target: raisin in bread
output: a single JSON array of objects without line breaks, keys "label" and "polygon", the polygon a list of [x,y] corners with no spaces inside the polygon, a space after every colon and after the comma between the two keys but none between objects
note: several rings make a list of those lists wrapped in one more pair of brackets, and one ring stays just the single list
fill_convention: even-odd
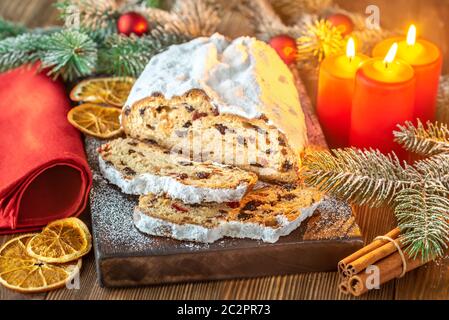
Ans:
[{"label": "raisin in bread", "polygon": [[[208,37],[197,38],[189,42],[173,46],[153,57],[135,83],[124,107],[123,114],[123,125],[127,134],[137,138],[155,139],[169,148],[178,147],[192,148],[195,154],[205,160],[216,160],[226,156],[226,162],[257,173],[263,179],[269,181],[288,182],[295,181],[300,155],[307,142],[306,125],[293,75],[274,50],[264,42],[250,37],[241,37],[231,41],[218,33]],[[190,91],[195,89],[205,93],[189,95]],[[160,98],[148,98],[155,94],[159,94]]]},{"label": "raisin in bread", "polygon": [[170,237],[176,239],[207,243],[211,243],[223,237],[245,238],[256,239],[272,243],[278,241],[279,237],[287,235],[297,228],[303,220],[312,215],[322,198],[322,194],[313,189],[299,187],[292,190],[279,186],[269,186],[256,190],[254,190],[245,196],[240,203],[216,203],[196,205],[188,205],[164,196],[160,197],[152,195],[141,196],[138,205],[134,211],[134,224],[142,232],[152,235]]},{"label": "raisin in bread", "polygon": [[236,166],[242,169],[256,173],[264,181],[290,183],[298,180],[299,156],[288,143],[287,136],[263,119],[248,120],[234,115],[219,115],[207,96],[200,90],[191,90],[186,95],[168,100],[157,94],[136,103],[131,107],[124,108],[122,115],[122,125],[127,135],[143,141],[152,141],[196,161],[212,161]]},{"label": "raisin in bread", "polygon": [[178,199],[186,203],[218,202],[238,201],[250,190],[257,181],[257,177],[254,173],[246,172],[240,169],[218,164],[193,162],[163,149],[155,144],[151,144],[128,138],[124,139],[118,138],[103,145],[98,149],[99,155],[99,165],[102,173],[106,179],[120,187],[124,193],[141,195],[149,193],[157,194],[164,193],[173,198]]}]

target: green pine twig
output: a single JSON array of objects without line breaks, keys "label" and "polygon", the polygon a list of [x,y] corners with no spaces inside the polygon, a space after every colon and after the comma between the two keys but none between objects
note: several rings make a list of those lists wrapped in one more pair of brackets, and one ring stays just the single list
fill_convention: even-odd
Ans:
[{"label": "green pine twig", "polygon": [[97,54],[96,44],[87,34],[74,30],[67,29],[48,34],[35,34],[29,33],[4,39],[0,43],[0,73],[20,66],[38,61],[42,62],[41,68],[49,69],[49,74],[56,77],[61,75],[64,80],[72,80],[76,78],[92,74],[95,70]]},{"label": "green pine twig", "polygon": [[16,37],[10,37],[0,41],[0,72],[4,72],[22,65],[31,63],[35,62],[39,59],[39,55],[41,39],[40,35],[30,34],[24,34]]},{"label": "green pine twig", "polygon": [[443,255],[449,241],[449,193],[446,188],[433,184],[424,184],[400,190],[395,198],[395,214],[398,221],[398,225],[401,230],[403,242],[406,247],[406,251],[411,257],[415,258],[419,256],[425,261],[429,261],[435,258]]},{"label": "green pine twig", "polygon": [[178,44],[191,40],[192,38],[181,34],[161,32],[160,34],[155,31],[151,34],[146,36],[138,37],[132,36],[128,37],[119,35],[114,35],[108,38],[99,53],[99,67],[100,73],[113,74],[119,76],[128,76],[137,77],[143,70],[150,59],[155,55],[161,52],[171,45]]},{"label": "green pine twig", "polygon": [[426,127],[418,120],[417,127],[410,122],[407,122],[403,125],[398,125],[399,131],[394,131],[395,141],[402,145],[407,150],[421,155],[430,156],[439,154],[449,152],[449,130],[445,124],[433,123],[428,122]]},{"label": "green pine twig", "polygon": [[97,45],[87,34],[74,30],[66,29],[48,36],[46,41],[42,41],[40,57],[43,68],[50,68],[49,74],[56,77],[61,75],[64,80],[71,80],[92,74],[95,70],[97,57]]},{"label": "green pine twig", "polygon": [[378,151],[368,150],[363,151],[355,149],[339,149],[331,151],[317,151],[307,154],[303,163],[304,167],[302,174],[304,180],[307,185],[317,187],[322,191],[331,193],[340,198],[361,205],[367,204],[376,207],[386,204],[391,203],[396,193],[401,190],[412,185],[414,180],[419,176],[415,170],[409,166],[403,167],[398,159],[394,154],[388,156],[384,155]]},{"label": "green pine twig", "polygon": [[115,0],[59,0],[54,6],[60,11],[60,17],[64,22],[67,27],[95,30],[99,29],[108,30],[110,34],[116,30],[116,21],[120,13],[117,4]]},{"label": "green pine twig", "polygon": [[154,8],[160,8],[161,4],[161,0],[144,0],[144,2],[147,7]]},{"label": "green pine twig", "polygon": [[15,37],[26,32],[27,32],[27,28],[20,24],[15,23],[6,20],[1,17],[0,18],[0,40],[10,37]]},{"label": "green pine twig", "polygon": [[423,177],[423,179],[429,182],[434,182],[442,185],[449,190],[449,154],[439,154],[426,159],[415,162],[414,166],[417,170]]}]

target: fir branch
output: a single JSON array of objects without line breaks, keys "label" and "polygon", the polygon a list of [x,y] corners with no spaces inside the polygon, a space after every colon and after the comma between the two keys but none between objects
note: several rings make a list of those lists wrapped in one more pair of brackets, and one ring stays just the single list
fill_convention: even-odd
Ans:
[{"label": "fir branch", "polygon": [[144,2],[147,7],[154,8],[159,8],[161,5],[161,0],[144,0]]},{"label": "fir branch", "polygon": [[291,24],[296,22],[304,14],[319,14],[333,5],[333,0],[269,0],[274,9],[282,18],[287,24]]},{"label": "fir branch", "polygon": [[221,21],[220,17],[216,9],[208,4],[205,0],[177,0],[174,5],[172,10],[174,15],[176,16],[175,22],[179,30],[183,30],[185,34],[191,35],[192,37],[209,36],[216,32]]},{"label": "fir branch", "polygon": [[364,151],[353,149],[338,150],[331,151],[315,151],[306,155],[303,163],[304,167],[302,175],[306,184],[332,194],[344,200],[348,200],[360,205],[368,204],[373,207],[391,203],[397,192],[412,185],[414,180],[419,179],[419,175],[414,169],[409,166],[402,167],[399,160],[394,154],[388,156],[384,155],[378,151]]},{"label": "fir branch", "polygon": [[394,131],[395,141],[402,145],[407,150],[422,155],[431,156],[449,151],[449,130],[445,124],[433,123],[428,122],[426,129],[422,123],[418,120],[417,127],[410,122],[406,122],[405,126],[399,125],[399,131]]},{"label": "fir branch", "polygon": [[99,53],[99,68],[101,73],[113,74],[117,76],[130,76],[137,77],[143,70],[150,58],[166,49],[170,45],[183,43],[191,40],[191,37],[180,34],[163,32],[159,30],[154,30],[150,35],[139,37],[132,36],[128,37],[117,35],[109,37],[104,46]]},{"label": "fir branch", "polygon": [[146,17],[153,29],[163,30],[169,33],[174,33],[186,35],[195,38],[193,37],[209,36],[218,31],[218,28],[221,22],[220,16],[216,7],[209,5],[206,0],[179,0],[174,3],[172,10],[169,12],[164,10],[139,6],[133,8],[133,9]]},{"label": "fir branch", "polygon": [[14,37],[24,33],[27,32],[27,28],[20,24],[15,23],[6,20],[1,17],[0,18],[0,40],[10,37]]},{"label": "fir branch", "polygon": [[65,26],[70,28],[99,29],[103,29],[108,30],[112,33],[115,29],[115,23],[119,13],[117,4],[115,0],[60,0],[55,5],[60,12],[61,19],[65,21]]},{"label": "fir branch", "polygon": [[441,186],[436,185],[426,184],[404,189],[399,191],[395,199],[395,214],[397,218],[399,227],[401,230],[403,238],[403,242],[406,246],[406,251],[411,257],[415,258],[420,255],[424,261],[428,261],[443,255],[449,241],[449,209],[448,190]]},{"label": "fir branch", "polygon": [[40,35],[30,34],[25,34],[15,37],[10,37],[0,41],[0,72],[4,72],[8,70],[13,69],[22,65],[32,63],[39,59],[39,54],[41,39]]},{"label": "fir branch", "polygon": [[97,56],[97,45],[87,34],[74,30],[67,29],[48,36],[46,40],[41,39],[42,42],[40,58],[43,68],[50,68],[49,74],[56,77],[60,75],[66,80],[72,80],[76,78],[89,75],[93,73],[95,69]]},{"label": "fir branch", "polygon": [[298,37],[304,32],[303,27],[299,25],[289,26],[285,25],[267,0],[244,0],[238,3],[237,8],[251,23],[257,38],[262,40],[267,41],[274,36],[282,34],[286,34],[294,38]]},{"label": "fir branch", "polygon": [[440,154],[431,157],[427,159],[416,161],[414,164],[414,166],[419,173],[423,176],[423,179],[429,183],[433,182],[442,185],[449,190],[449,154]]}]

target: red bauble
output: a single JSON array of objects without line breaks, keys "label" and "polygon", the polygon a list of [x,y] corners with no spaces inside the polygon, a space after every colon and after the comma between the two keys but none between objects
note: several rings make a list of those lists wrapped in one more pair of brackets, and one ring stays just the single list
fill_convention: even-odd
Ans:
[{"label": "red bauble", "polygon": [[351,18],[344,14],[333,14],[328,17],[327,20],[328,21],[340,31],[343,36],[346,36],[353,32],[354,28],[354,24]]},{"label": "red bauble", "polygon": [[148,26],[148,22],[145,17],[138,13],[134,12],[129,12],[122,14],[119,18],[117,22],[117,28],[119,33],[129,36],[129,35],[134,34],[140,36],[148,32],[149,27]]},{"label": "red bauble", "polygon": [[274,37],[269,40],[269,45],[277,52],[280,57],[287,65],[292,63],[296,60],[297,54],[297,45],[295,39],[287,35],[279,35]]}]

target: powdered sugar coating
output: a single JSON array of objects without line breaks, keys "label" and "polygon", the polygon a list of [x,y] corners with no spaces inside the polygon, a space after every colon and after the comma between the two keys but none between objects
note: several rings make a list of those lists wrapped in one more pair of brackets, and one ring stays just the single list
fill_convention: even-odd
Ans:
[{"label": "powdered sugar coating", "polygon": [[134,225],[141,231],[150,235],[163,236],[167,236],[175,239],[206,243],[212,243],[224,237],[241,238],[247,238],[272,243],[277,242],[281,236],[286,236],[299,227],[302,221],[310,217],[318,206],[320,202],[318,202],[309,207],[301,209],[301,213],[296,219],[289,221],[287,217],[281,215],[275,216],[278,223],[278,227],[270,227],[262,224],[237,221],[221,221],[216,227],[208,228],[200,225],[190,224],[177,224],[149,216],[142,212],[136,207],[134,211]]},{"label": "powdered sugar coating", "polygon": [[187,43],[172,46],[167,50],[153,57],[134,85],[125,106],[131,106],[136,102],[155,93],[161,93],[168,99],[174,96],[180,96],[192,89],[202,89],[209,97],[213,105],[217,107],[220,114],[234,114],[249,119],[260,118],[263,114],[268,119],[268,123],[272,124],[286,134],[293,149],[300,151],[304,148],[307,138],[305,120],[301,107],[298,92],[294,83],[293,75],[274,50],[265,43],[254,38],[248,37],[241,37],[231,41],[219,34],[215,34],[209,38],[205,37],[195,39]]},{"label": "powdered sugar coating", "polygon": [[196,204],[206,202],[229,202],[240,201],[243,196],[248,192],[248,184],[241,184],[234,189],[222,188],[204,188],[183,184],[171,177],[160,176],[147,173],[143,174],[139,174],[130,179],[126,179],[115,167],[106,163],[100,155],[98,158],[100,170],[105,178],[113,184],[117,185],[125,194],[142,195],[151,193],[158,195],[164,193],[174,199],[178,199],[188,204]]}]

